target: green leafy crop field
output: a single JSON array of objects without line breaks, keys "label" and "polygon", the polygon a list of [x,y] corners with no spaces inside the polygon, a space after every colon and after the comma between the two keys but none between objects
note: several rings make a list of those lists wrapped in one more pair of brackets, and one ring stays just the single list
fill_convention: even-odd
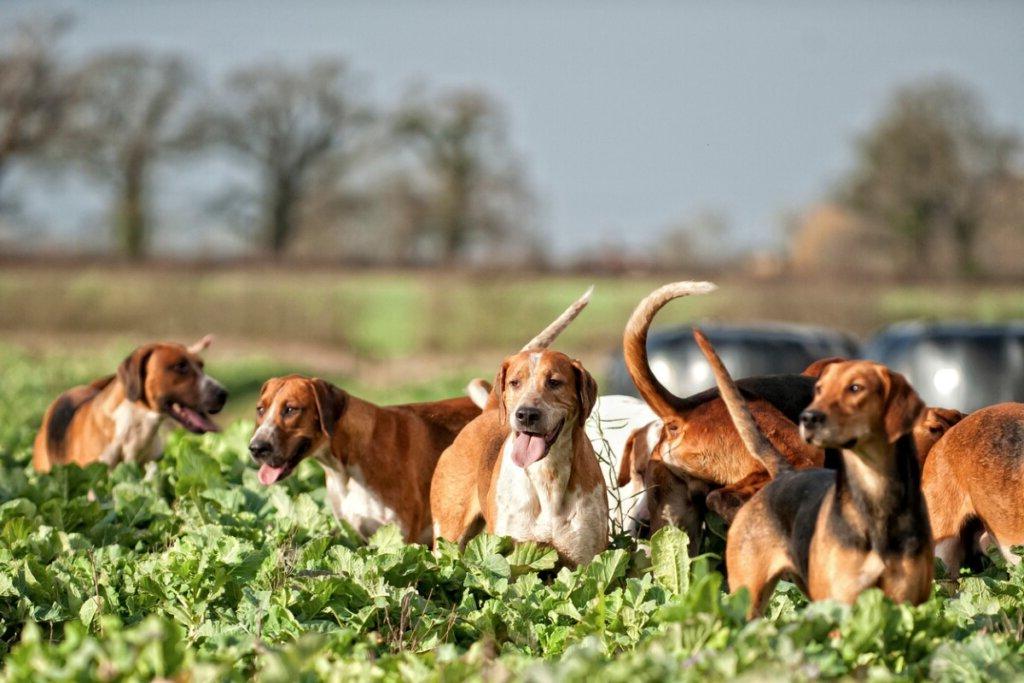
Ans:
[{"label": "green leafy crop field", "polygon": [[[1009,568],[995,560],[981,573],[936,585],[931,600],[918,607],[895,605],[871,590],[852,608],[826,603],[809,605],[792,586],[781,585],[762,620],[744,622],[745,598],[727,596],[715,553],[689,558],[683,533],[669,530],[642,544],[621,537],[588,567],[557,569],[552,551],[488,536],[477,537],[463,552],[447,543],[434,550],[402,543],[396,531],[387,527],[365,543],[333,519],[325,503],[319,466],[307,463],[280,486],[261,487],[244,450],[252,422],[236,418],[223,433],[198,437],[174,433],[154,477],[147,479],[136,466],[64,468],[40,477],[28,466],[32,439],[43,408],[59,389],[109,370],[113,363],[36,356],[7,347],[0,349],[0,650],[3,681],[261,680],[265,681],[446,680],[617,681],[840,678],[873,679],[1001,680],[1024,677],[1024,567]],[[232,389],[242,390],[275,368],[238,361],[221,371]],[[721,552],[721,540],[712,536],[708,551]]]}]

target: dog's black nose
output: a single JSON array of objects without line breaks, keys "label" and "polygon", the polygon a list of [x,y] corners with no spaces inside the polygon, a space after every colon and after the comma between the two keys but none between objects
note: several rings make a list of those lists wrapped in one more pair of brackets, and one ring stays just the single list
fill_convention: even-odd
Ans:
[{"label": "dog's black nose", "polygon": [[253,458],[257,460],[262,460],[269,456],[272,450],[271,444],[267,441],[263,440],[255,440],[249,443],[249,450]]},{"label": "dog's black nose", "polygon": [[210,413],[218,413],[225,405],[229,395],[227,390],[222,387],[216,390],[213,396],[213,404]]},{"label": "dog's black nose", "polygon": [[520,407],[515,412],[515,416],[521,427],[531,427],[540,421],[541,416],[541,412],[539,409],[531,407]]},{"label": "dog's black nose", "polygon": [[819,426],[825,422],[826,416],[824,412],[817,410],[805,410],[799,415],[800,425],[806,428],[811,428]]}]

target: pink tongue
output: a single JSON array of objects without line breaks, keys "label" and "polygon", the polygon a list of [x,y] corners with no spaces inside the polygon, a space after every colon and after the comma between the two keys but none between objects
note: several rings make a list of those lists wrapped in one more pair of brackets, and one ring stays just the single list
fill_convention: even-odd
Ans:
[{"label": "pink tongue", "polygon": [[285,467],[276,468],[264,463],[260,468],[258,473],[258,477],[261,483],[267,486],[274,484],[280,478],[284,471]]},{"label": "pink tongue", "polygon": [[190,408],[176,404],[173,409],[176,416],[189,430],[200,433],[207,432],[216,432],[220,431],[219,426],[202,414]]},{"label": "pink tongue", "polygon": [[519,466],[524,468],[538,461],[545,455],[546,449],[546,443],[543,436],[518,433],[514,439],[512,451],[512,460]]}]

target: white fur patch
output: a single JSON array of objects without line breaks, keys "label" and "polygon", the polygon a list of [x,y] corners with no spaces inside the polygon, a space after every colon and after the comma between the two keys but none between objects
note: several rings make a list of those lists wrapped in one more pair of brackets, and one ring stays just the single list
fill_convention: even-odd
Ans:
[{"label": "white fur patch", "polygon": [[518,467],[512,460],[512,438],[507,439],[502,450],[502,459],[495,495],[496,517],[493,524],[496,533],[510,537],[517,541],[533,541],[552,545],[562,557],[576,564],[588,562],[606,546],[608,534],[608,513],[607,500],[600,486],[585,492],[569,491],[572,445],[571,431],[565,430],[551,448],[547,456],[525,468]]},{"label": "white fur patch", "polygon": [[[329,448],[325,447],[312,456],[324,467],[327,496],[336,519],[347,521],[365,540],[381,527],[388,524],[394,524],[400,527],[404,536],[408,537],[410,530],[402,528],[397,512],[385,504],[373,490],[366,486],[364,476],[359,466],[345,467],[331,454]],[[420,535],[430,534],[431,529],[420,530]]]},{"label": "white fur patch", "polygon": [[100,461],[110,466],[123,462],[133,462],[146,463],[158,459],[162,453],[163,445],[159,430],[164,421],[164,416],[157,412],[146,409],[131,401],[123,400],[114,410],[111,415],[115,424],[115,431],[113,440],[104,450],[100,457]]}]

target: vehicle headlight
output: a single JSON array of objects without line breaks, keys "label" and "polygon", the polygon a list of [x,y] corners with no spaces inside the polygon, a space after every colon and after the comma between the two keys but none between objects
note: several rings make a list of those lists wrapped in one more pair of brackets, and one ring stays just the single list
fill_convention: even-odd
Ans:
[{"label": "vehicle headlight", "polygon": [[932,381],[935,388],[939,393],[946,395],[950,394],[959,387],[961,380],[961,371],[957,368],[948,367],[936,370],[933,375]]}]

